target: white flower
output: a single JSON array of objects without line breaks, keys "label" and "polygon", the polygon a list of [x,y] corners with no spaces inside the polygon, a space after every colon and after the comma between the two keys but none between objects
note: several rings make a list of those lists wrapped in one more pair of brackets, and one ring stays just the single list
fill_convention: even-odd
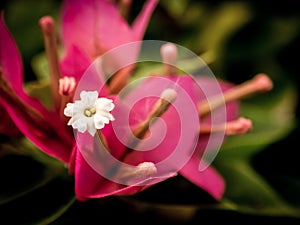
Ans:
[{"label": "white flower", "polygon": [[98,91],[82,91],[80,94],[80,100],[77,100],[73,103],[68,103],[64,111],[64,115],[71,117],[68,123],[70,125],[75,129],[83,133],[87,131],[93,136],[95,135],[97,129],[102,129],[105,125],[114,120],[114,116],[109,112],[114,109],[115,105],[111,99],[103,98],[98,98]]}]

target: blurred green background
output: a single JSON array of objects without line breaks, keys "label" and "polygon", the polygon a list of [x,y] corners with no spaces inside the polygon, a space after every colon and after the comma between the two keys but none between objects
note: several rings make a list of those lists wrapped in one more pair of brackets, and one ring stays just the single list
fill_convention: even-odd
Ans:
[{"label": "blurred green background", "polygon": [[[254,131],[248,135],[229,138],[222,148],[213,164],[224,177],[228,186],[222,203],[215,203],[208,195],[180,177],[165,181],[133,197],[111,197],[82,203],[74,200],[73,181],[64,168],[40,153],[26,140],[12,140],[5,136],[1,136],[0,154],[0,224],[98,224],[107,219],[113,223],[118,221],[143,224],[163,223],[168,224],[227,222],[231,223],[262,222],[273,224],[300,224],[300,166],[298,152],[300,148],[299,105],[298,93],[300,82],[299,70],[300,34],[300,15],[297,1],[272,2],[232,1],[161,0],[152,17],[145,35],[144,39],[170,41],[183,46],[202,56],[216,76],[237,84],[247,80],[261,72],[268,74],[274,82],[274,89],[268,93],[242,101],[241,113],[253,119]],[[4,17],[7,25],[13,35],[22,54],[26,83],[37,79],[37,56],[44,51],[43,39],[38,26],[38,19],[45,15],[53,15],[58,23],[60,0],[9,0],[1,2],[1,7],[4,11]],[[130,22],[137,15],[144,1],[134,1],[131,13]],[[35,153],[23,154],[30,151]]]}]

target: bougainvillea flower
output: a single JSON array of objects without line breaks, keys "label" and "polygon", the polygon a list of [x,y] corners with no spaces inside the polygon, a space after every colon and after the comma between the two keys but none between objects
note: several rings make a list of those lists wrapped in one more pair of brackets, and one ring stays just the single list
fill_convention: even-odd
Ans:
[{"label": "bougainvillea flower", "polygon": [[[206,139],[201,136],[216,132],[224,132],[230,134],[244,133],[248,131],[251,125],[248,120],[238,119],[234,120],[236,115],[228,106],[225,127],[223,123],[217,127],[211,125],[209,114],[212,109],[207,106],[207,101],[195,85],[207,81],[201,79],[195,81],[188,76],[180,76],[168,74],[162,78],[156,77],[151,77],[125,97],[108,95],[107,85],[91,78],[88,84],[89,88],[81,90],[80,94],[82,98],[91,86],[95,87],[99,96],[88,97],[88,101],[80,102],[81,114],[75,114],[81,116],[68,124],[68,119],[65,115],[74,117],[74,109],[78,95],[73,98],[77,80],[81,76],[77,67],[72,67],[77,74],[70,77],[66,76],[62,78],[58,63],[53,21],[47,16],[40,21],[46,44],[46,51],[50,65],[51,81],[51,86],[55,107],[53,111],[46,109],[41,102],[29,96],[23,89],[23,77],[20,57],[14,42],[11,36],[1,20],[1,52],[9,52],[10,58],[1,53],[0,96],[0,102],[21,132],[47,154],[59,159],[68,165],[71,173],[75,175],[75,190],[77,199],[82,200],[104,197],[110,195],[134,194],[147,188],[156,183],[180,173],[219,200],[224,190],[224,183],[221,177],[213,168],[209,167],[202,171],[197,171],[200,161],[197,155],[203,152],[202,145],[206,146]],[[225,90],[227,85],[220,83],[223,88],[220,97],[229,95],[225,102],[231,102],[237,100],[246,93],[258,92],[258,82],[252,82],[244,88],[230,86],[230,91]],[[70,48],[66,51],[76,53],[81,62],[71,63],[67,60],[60,65],[75,65],[80,64],[81,69],[92,61],[88,54],[78,47]],[[180,128],[189,130],[182,136],[178,136],[178,123],[183,115],[176,113],[179,108],[186,117]],[[113,100],[114,106],[105,104],[97,104],[97,100],[104,97]],[[137,97],[143,96],[147,94],[147,98],[138,102],[134,105],[127,104]],[[15,71],[11,71],[9,59],[14,59]],[[154,118],[161,118],[166,121],[165,130],[160,121]],[[170,158],[168,157],[174,148],[177,149],[176,154]],[[217,99],[213,106],[218,108],[221,102]],[[73,133],[72,128],[67,125],[71,125],[80,132]],[[106,116],[100,120],[94,115],[103,116],[103,112]],[[195,142],[194,138],[200,134],[199,141]],[[152,151],[147,152],[135,151],[140,149]],[[208,126],[198,126],[202,122]],[[163,80],[168,85],[161,85]],[[156,141],[163,141],[158,146]],[[152,89],[154,93],[146,93]],[[132,110],[134,114],[126,114]],[[98,87],[104,87],[101,92]],[[98,111],[98,106],[104,107]],[[183,141],[178,143],[178,137]],[[81,120],[82,116],[89,117]],[[84,121],[78,125],[77,121]],[[112,103],[109,99],[106,103]],[[194,155],[193,146],[196,150]],[[207,82],[208,87],[211,81]]]},{"label": "bougainvillea flower", "polygon": [[[22,64],[17,47],[4,22],[1,16],[1,49],[0,99],[1,104],[20,131],[43,151],[49,155],[58,159],[70,166],[70,173],[74,172],[72,165],[76,164],[76,171],[79,170],[81,175],[86,179],[92,178],[95,173],[91,172],[90,169],[81,171],[81,168],[85,168],[86,162],[80,160],[80,156],[76,157],[79,151],[72,151],[76,146],[72,129],[66,125],[66,118],[62,116],[62,112],[66,103],[72,98],[72,94],[76,85],[76,81],[74,77],[67,77],[60,78],[60,72],[57,66],[58,62],[54,23],[51,17],[45,17],[40,20],[40,25],[45,38],[46,52],[48,57],[51,76],[51,86],[54,102],[59,103],[64,107],[59,108],[59,104],[54,105],[60,110],[48,110],[39,100],[28,95],[23,87],[23,77]],[[134,193],[142,189],[141,188],[120,186],[111,181],[102,179],[100,183],[109,188],[104,191],[103,196],[105,196],[120,192],[125,193]],[[155,168],[149,169],[149,162],[139,164],[134,170],[134,174],[149,174]],[[76,185],[75,189],[79,190],[78,185],[86,185],[86,182],[82,183],[80,178],[75,177],[76,181]],[[88,66],[88,60],[81,60],[82,64]],[[82,199],[79,192],[76,192],[78,199]],[[92,184],[99,181],[92,180]],[[93,189],[98,188],[94,184]]]},{"label": "bougainvillea flower", "polygon": [[[166,107],[162,105],[163,111],[155,106],[161,98],[152,97],[154,89],[158,92],[165,88],[168,92],[173,85],[162,85],[162,79],[170,81],[170,84],[176,83],[178,88],[172,89],[178,92],[176,97],[179,103],[180,89],[186,91],[194,104],[194,110],[199,102],[205,101],[207,96],[198,94],[195,90],[199,88],[197,83],[203,80],[195,80],[189,76],[173,76],[155,77],[150,77],[142,84],[122,100],[115,99],[115,108],[113,112],[115,120],[100,133],[101,141],[97,141],[89,135],[77,135],[78,147],[74,164],[77,196],[83,200],[89,198],[97,198],[106,196],[113,187],[116,195],[132,194],[145,189],[156,183],[179,174],[183,176],[204,190],[217,200],[223,196],[225,185],[223,178],[211,165],[203,170],[199,170],[201,155],[208,144],[209,134],[205,127],[197,131],[198,126],[193,125],[198,118],[189,113],[189,121],[185,120],[185,124],[180,124],[182,114],[178,114],[177,107],[172,106]],[[251,128],[251,121],[243,118],[237,118],[237,103],[233,102],[227,106],[226,111],[228,115],[226,117],[227,127],[215,127],[208,122],[210,118],[205,118],[207,126],[211,127],[209,132],[224,132],[229,135],[247,133]],[[154,115],[158,116],[165,121],[167,129],[165,135],[161,126],[152,125],[144,121],[154,119]],[[234,85],[224,81],[218,83],[222,88],[224,94],[235,89]],[[145,96],[145,90],[152,90],[147,97],[135,103],[133,107],[128,107],[128,104],[141,96]],[[176,156],[173,160],[166,160],[179,145],[179,160]],[[258,77],[251,85],[263,83],[266,77]],[[183,140],[182,133],[192,137],[181,144],[178,140]],[[130,142],[131,131],[138,138],[137,142]],[[204,79],[205,83],[215,86],[215,80],[208,81]],[[193,142],[193,135],[200,135],[197,143]],[[106,174],[117,166],[121,168],[113,173]],[[127,186],[128,182],[132,182],[132,178],[136,179],[132,186]],[[181,101],[179,105],[187,107],[186,101]],[[146,170],[140,170],[140,165],[147,165]],[[110,179],[117,179],[118,182],[106,182]],[[147,140],[148,135],[151,128],[151,139]],[[107,156],[107,152],[113,156],[114,160]],[[161,115],[152,112],[155,108]],[[126,109],[131,111],[129,119]],[[144,148],[152,151],[138,151]],[[189,154],[194,147],[194,154]],[[138,171],[140,180],[136,178]],[[125,164],[133,167],[126,168]],[[129,124],[130,130],[126,129]],[[105,143],[103,147],[100,142]],[[128,117],[128,121],[123,119]],[[165,137],[162,141],[161,136]]]},{"label": "bougainvillea flower", "polygon": [[[115,109],[111,112],[115,119],[94,137],[88,134],[76,133],[77,145],[72,166],[76,179],[76,192],[79,199],[98,198],[107,196],[112,189],[116,195],[132,194],[138,192],[166,179],[180,174],[204,190],[217,200],[222,198],[225,188],[225,184],[221,175],[206,160],[201,157],[206,151],[210,151],[217,147],[216,142],[222,143],[224,136],[243,134],[252,129],[251,120],[239,116],[238,107],[238,101],[244,97],[254,93],[268,91],[272,87],[272,83],[266,75],[260,74],[251,80],[239,85],[235,85],[228,82],[206,77],[193,77],[189,75],[178,75],[174,69],[165,65],[167,74],[151,76],[133,88],[129,87],[129,91],[125,90],[114,99]],[[214,121],[212,115],[219,107],[223,107],[223,120]],[[212,89],[221,88],[212,98],[200,88]],[[90,84],[83,82],[83,87],[79,85],[79,89],[86,90]],[[156,122],[158,117],[164,121],[164,125]],[[99,73],[90,66],[91,74]],[[203,163],[205,168],[200,171],[200,164],[203,169]],[[108,182],[109,179],[116,182]]]}]

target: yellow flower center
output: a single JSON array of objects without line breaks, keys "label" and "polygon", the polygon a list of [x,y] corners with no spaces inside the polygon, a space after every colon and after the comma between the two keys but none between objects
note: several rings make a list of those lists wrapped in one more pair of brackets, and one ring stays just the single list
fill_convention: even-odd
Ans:
[{"label": "yellow flower center", "polygon": [[96,112],[96,108],[88,108],[84,110],[84,115],[87,117],[92,117]]}]

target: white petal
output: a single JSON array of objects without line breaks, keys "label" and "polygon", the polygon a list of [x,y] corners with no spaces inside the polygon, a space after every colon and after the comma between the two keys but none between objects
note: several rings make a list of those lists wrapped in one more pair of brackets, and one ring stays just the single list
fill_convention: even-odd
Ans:
[{"label": "white petal", "polygon": [[71,125],[73,124],[75,120],[74,121],[74,117],[73,117],[68,121],[67,125],[71,126],[69,125],[73,126]]},{"label": "white petal", "polygon": [[115,119],[113,115],[112,114],[108,114],[108,118],[110,121],[114,121]]},{"label": "white petal", "polygon": [[68,122],[68,125],[72,125],[72,127],[74,123],[78,120],[82,119],[82,117],[81,116],[77,114],[77,116],[75,113],[75,116],[74,114]]},{"label": "white petal", "polygon": [[109,123],[109,119],[100,115],[96,115],[98,114],[94,115],[94,123],[96,128],[98,129],[102,129],[104,126],[104,125]]},{"label": "white petal", "polygon": [[64,115],[70,117],[74,116],[73,115],[74,105],[74,103],[68,103],[65,108],[64,111]]},{"label": "white petal", "polygon": [[101,120],[99,121],[95,121],[94,125],[95,123],[95,128],[98,129],[102,129],[104,127],[105,123]]},{"label": "white petal", "polygon": [[88,123],[87,126],[87,131],[93,136],[94,136],[97,130],[96,129],[93,123],[91,124]]},{"label": "white petal", "polygon": [[113,110],[115,106],[112,100],[111,99],[103,98],[99,98],[98,100],[97,98],[96,104],[96,108],[99,110],[109,111]]},{"label": "white petal", "polygon": [[86,92],[88,91],[82,91],[80,95],[82,103],[87,107],[93,107],[98,97],[98,92],[96,91],[92,91]]},{"label": "white petal", "polygon": [[75,121],[72,123],[72,126],[74,129],[78,129],[79,132],[84,133],[87,129],[87,124],[84,118],[80,118],[82,119],[79,119]]},{"label": "white petal", "polygon": [[112,103],[108,103],[107,105],[106,103],[105,110],[110,111],[112,111],[114,109],[115,105]]},{"label": "white petal", "polygon": [[82,100],[87,98],[86,95],[87,97],[88,93],[87,91],[82,91],[80,94],[80,99]]}]

